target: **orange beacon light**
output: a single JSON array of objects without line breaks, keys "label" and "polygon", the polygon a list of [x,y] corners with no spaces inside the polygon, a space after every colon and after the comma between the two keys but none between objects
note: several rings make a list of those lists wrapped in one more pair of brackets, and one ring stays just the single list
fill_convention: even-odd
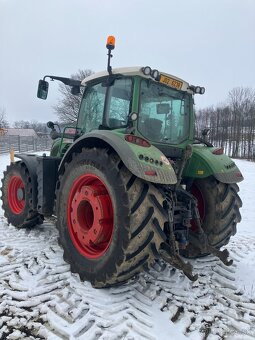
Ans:
[{"label": "orange beacon light", "polygon": [[108,36],[107,40],[107,44],[106,45],[107,49],[112,50],[115,48],[115,37],[113,36]]}]

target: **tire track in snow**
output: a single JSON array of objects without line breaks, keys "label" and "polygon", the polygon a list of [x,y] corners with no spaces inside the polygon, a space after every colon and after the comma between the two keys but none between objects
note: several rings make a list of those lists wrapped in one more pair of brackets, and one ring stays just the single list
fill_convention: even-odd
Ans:
[{"label": "tire track in snow", "polygon": [[52,226],[46,224],[31,230],[21,229],[17,230],[11,226],[0,227],[0,232],[6,230],[4,236],[4,243],[0,244],[0,251],[2,260],[0,266],[1,295],[0,315],[4,316],[0,333],[0,337],[5,337],[22,329],[22,323],[26,325],[26,331],[22,336],[31,332],[30,336],[36,338],[85,339],[93,339],[97,338],[108,339],[120,339],[128,336],[137,339],[157,339],[151,334],[153,326],[152,315],[150,311],[151,301],[136,289],[134,285],[128,284],[118,288],[102,290],[94,290],[89,283],[81,283],[78,276],[70,273],[70,267],[62,259],[62,251],[57,244],[57,231],[52,230]]},{"label": "tire track in snow", "polygon": [[57,232],[54,226],[48,222],[31,230],[17,229],[2,222],[0,226],[1,239],[0,248],[0,339],[10,336],[18,338],[45,339],[161,339],[157,332],[155,319],[160,318],[169,324],[169,335],[174,330],[192,339],[221,339],[237,332],[248,338],[255,337],[255,302],[238,288],[235,282],[236,265],[253,249],[254,239],[246,237],[235,237],[228,247],[235,262],[233,266],[227,267],[215,258],[210,256],[192,261],[195,271],[200,273],[198,281],[192,283],[181,273],[162,261],[158,261],[150,272],[142,274],[124,285],[116,288],[97,290],[93,289],[89,283],[81,283],[77,275],[70,274],[69,267],[62,259],[63,252],[57,244]]},{"label": "tire track in snow", "polygon": [[236,285],[236,268],[238,259],[243,259],[249,252],[254,251],[254,238],[242,237],[237,236],[229,246],[231,256],[234,255],[235,262],[232,266],[228,267],[214,257],[210,256],[192,261],[195,271],[200,272],[198,281],[193,283],[189,281],[180,274],[178,279],[168,280],[164,279],[168,276],[169,266],[164,264],[157,265],[151,273],[155,278],[155,282],[151,288],[160,291],[160,295],[165,297],[162,309],[170,312],[172,320],[186,336],[196,339],[209,339],[211,335],[216,339],[223,339],[227,338],[232,339],[234,334],[238,334],[239,338],[250,339],[255,338],[255,299],[245,295],[243,291]]}]

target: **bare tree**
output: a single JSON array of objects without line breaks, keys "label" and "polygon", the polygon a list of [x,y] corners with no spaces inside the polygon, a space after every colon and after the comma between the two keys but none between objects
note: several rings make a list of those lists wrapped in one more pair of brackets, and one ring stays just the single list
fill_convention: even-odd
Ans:
[{"label": "bare tree", "polygon": [[246,142],[252,138],[254,143],[254,127],[255,111],[254,113],[255,105],[255,90],[248,88],[239,87],[232,89],[229,93],[229,104],[231,109],[232,115],[232,130],[231,128],[233,144],[232,153],[233,157],[239,157],[243,154],[245,155],[250,148],[250,143]]},{"label": "bare tree", "polygon": [[[59,83],[59,89],[61,96],[61,97],[58,102],[57,105],[53,106],[54,112],[58,117],[59,122],[61,123],[68,124],[72,124],[76,122],[77,120],[80,105],[84,89],[81,86],[81,93],[78,95],[73,95],[70,90],[70,87],[65,85],[61,83],[60,85]],[[84,70],[78,70],[78,72],[72,75],[71,74],[71,78],[79,80],[82,80],[92,74],[93,74],[93,71],[86,69]]]},{"label": "bare tree", "polygon": [[13,127],[16,128],[29,129],[33,129],[38,133],[47,133],[49,132],[49,128],[48,130],[46,123],[39,122],[35,120],[29,121],[19,120],[21,121],[16,121],[13,123]]},{"label": "bare tree", "polygon": [[17,129],[21,128],[22,129],[27,129],[32,127],[30,127],[30,123],[29,121],[19,120],[21,121],[16,121],[13,123],[13,127]]},{"label": "bare tree", "polygon": [[6,111],[4,107],[1,107],[0,110],[0,128],[8,128],[9,126],[9,124],[6,117]]},{"label": "bare tree", "polygon": [[216,107],[206,108],[202,110],[198,110],[196,114],[197,119],[196,124],[198,128],[206,125],[212,129],[208,139],[216,146],[224,147],[225,151],[232,157],[239,157],[243,158],[254,159],[255,127],[255,90],[251,88],[238,87],[231,90],[229,93],[227,102]]}]

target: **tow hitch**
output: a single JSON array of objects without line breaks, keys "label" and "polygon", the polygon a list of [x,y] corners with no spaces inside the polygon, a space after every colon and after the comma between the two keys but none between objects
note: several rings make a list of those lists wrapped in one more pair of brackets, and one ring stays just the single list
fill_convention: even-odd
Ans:
[{"label": "tow hitch", "polygon": [[196,281],[198,277],[198,275],[197,274],[193,275],[192,271],[193,269],[192,265],[188,262],[187,263],[183,261],[178,252],[174,232],[174,222],[173,218],[174,204],[171,200],[167,199],[166,198],[167,203],[167,207],[169,224],[169,244],[165,242],[162,243],[159,252],[162,258],[171,265],[180,270],[192,281]]},{"label": "tow hitch", "polygon": [[[174,218],[173,220],[174,212],[174,202],[169,199],[166,199],[167,203],[166,207],[168,212],[169,230],[169,235],[167,243],[162,237],[162,243],[160,248],[159,253],[164,260],[174,267],[180,270],[192,281],[196,281],[198,278],[198,274],[192,274],[193,269],[192,265],[188,262],[184,261],[179,254],[174,233]],[[226,249],[222,251],[209,244],[207,236],[204,232],[202,228],[199,213],[198,211],[196,199],[190,195],[191,203],[192,207],[193,217],[196,221],[198,229],[197,233],[189,229],[189,243],[202,252],[200,253],[205,253],[212,254],[218,258],[227,266],[231,266],[234,260],[228,260],[229,254],[228,250]]]}]

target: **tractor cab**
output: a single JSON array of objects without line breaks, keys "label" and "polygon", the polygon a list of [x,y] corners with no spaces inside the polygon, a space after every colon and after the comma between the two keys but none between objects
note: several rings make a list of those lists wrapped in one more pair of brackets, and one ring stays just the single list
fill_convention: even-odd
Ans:
[{"label": "tractor cab", "polygon": [[135,135],[142,137],[154,144],[169,144],[178,145],[193,138],[193,129],[194,123],[192,91],[187,83],[175,77],[160,73],[156,70],[151,71],[150,67],[132,67],[130,68],[121,68],[112,70],[111,79],[111,83],[107,82],[108,74],[104,72],[90,76],[81,83],[85,88],[77,123],[77,127],[84,133],[99,129],[127,129]]}]

